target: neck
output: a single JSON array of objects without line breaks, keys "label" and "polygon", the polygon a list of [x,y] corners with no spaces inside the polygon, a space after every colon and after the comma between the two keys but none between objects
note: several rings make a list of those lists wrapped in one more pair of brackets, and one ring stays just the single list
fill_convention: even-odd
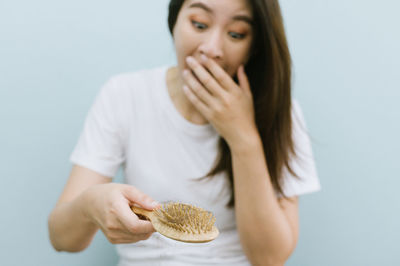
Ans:
[{"label": "neck", "polygon": [[191,122],[195,124],[203,125],[208,123],[208,121],[196,108],[190,101],[187,97],[183,91],[183,83],[182,76],[180,75],[181,71],[179,71],[178,67],[173,67],[168,69],[167,76],[167,82],[168,92],[173,103],[175,107],[184,118]]}]

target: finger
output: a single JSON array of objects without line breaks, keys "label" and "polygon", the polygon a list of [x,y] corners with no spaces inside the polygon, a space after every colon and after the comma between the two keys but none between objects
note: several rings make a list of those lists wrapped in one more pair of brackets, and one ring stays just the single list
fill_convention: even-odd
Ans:
[{"label": "finger", "polygon": [[154,232],[150,232],[152,233],[141,234],[136,237],[141,240],[146,240],[151,237]]},{"label": "finger", "polygon": [[206,90],[203,86],[194,76],[189,70],[184,70],[183,72],[183,76],[187,84],[196,95],[204,104],[208,106],[212,106],[213,105],[215,100],[208,90]]},{"label": "finger", "polygon": [[192,57],[187,57],[187,62],[189,66],[193,71],[196,75],[196,76],[204,87],[206,87],[211,94],[218,97],[224,97],[225,93],[226,93],[224,89],[222,88],[213,75],[202,66],[197,60]]},{"label": "finger", "polygon": [[217,63],[212,59],[204,55],[201,55],[201,60],[204,65],[209,71],[217,82],[219,83],[222,88],[228,91],[233,89],[237,87],[236,83],[235,83],[230,75]]},{"label": "finger", "polygon": [[135,234],[146,234],[153,233],[156,231],[150,221],[142,220],[138,219],[129,229],[129,231]]},{"label": "finger", "polygon": [[132,243],[137,242],[137,241],[130,239],[109,239],[109,242],[112,244],[128,244]]},{"label": "finger", "polygon": [[139,219],[137,215],[133,212],[128,204],[125,205],[120,207],[118,211],[118,215],[117,217],[122,226],[128,230],[130,232],[136,234],[141,234],[154,232],[155,230],[151,222]]},{"label": "finger", "polygon": [[210,117],[210,110],[198,97],[192,90],[192,89],[185,85],[184,84],[183,89],[186,95],[190,101],[196,108],[199,112],[205,116],[208,121]]},{"label": "finger", "polygon": [[238,69],[237,73],[239,84],[239,86],[245,90],[246,92],[251,94],[250,84],[247,76],[245,72],[244,67],[242,64]]},{"label": "finger", "polygon": [[112,237],[107,237],[109,241],[113,244],[121,244],[134,243],[142,240],[146,240],[151,237],[151,235],[154,233],[142,234],[137,234],[133,235],[124,233],[126,234],[117,235]]},{"label": "finger", "polygon": [[149,196],[132,186],[127,185],[125,190],[124,191],[124,195],[131,203],[135,203],[146,209],[151,210],[155,209],[161,206],[159,203],[154,200]]},{"label": "finger", "polygon": [[135,242],[139,240],[145,240],[149,238],[155,232],[139,234],[134,234],[128,233],[127,235],[126,231],[124,234],[118,235],[114,238],[115,240],[127,242]]}]

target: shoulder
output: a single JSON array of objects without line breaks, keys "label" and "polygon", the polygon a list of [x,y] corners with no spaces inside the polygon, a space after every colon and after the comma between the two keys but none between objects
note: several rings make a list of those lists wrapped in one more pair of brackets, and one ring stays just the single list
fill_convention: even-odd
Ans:
[{"label": "shoulder", "polygon": [[300,104],[299,103],[296,99],[292,99],[291,109],[292,123],[292,129],[294,136],[299,135],[306,134],[307,130],[305,118]]},{"label": "shoulder", "polygon": [[293,98],[292,100],[291,109],[292,117],[295,119],[300,120],[304,120],[304,118],[303,114],[302,109],[298,101],[296,101],[298,100]]},{"label": "shoulder", "polygon": [[121,73],[111,76],[107,83],[110,83],[111,86],[115,88],[131,88],[135,85],[140,85],[152,82],[157,79],[158,80],[164,76],[167,66],[160,66],[158,67],[143,69],[139,70],[130,72],[125,72]]},{"label": "shoulder", "polygon": [[297,177],[294,176],[285,168],[284,172],[283,185],[284,194],[289,197],[314,192],[320,190],[320,185],[316,169],[315,161],[312,150],[312,145],[305,121],[301,107],[298,101],[292,98],[292,135],[295,153],[291,157],[289,164],[293,171],[296,173]]},{"label": "shoulder", "polygon": [[141,97],[142,94],[147,94],[150,90],[147,88],[153,88],[156,82],[160,82],[162,79],[166,69],[166,66],[165,66],[148,69],[144,69],[136,71],[129,72],[125,72],[113,75],[104,83],[99,93],[99,98],[107,98],[107,101],[112,101],[114,104],[127,102],[128,103],[133,100]]}]

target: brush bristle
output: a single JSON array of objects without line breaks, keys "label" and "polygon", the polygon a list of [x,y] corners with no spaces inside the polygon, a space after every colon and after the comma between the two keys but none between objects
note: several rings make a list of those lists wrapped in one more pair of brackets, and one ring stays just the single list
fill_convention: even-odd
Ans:
[{"label": "brush bristle", "polygon": [[167,203],[162,205],[162,207],[156,210],[155,213],[160,221],[164,224],[178,231],[186,233],[195,234],[200,234],[207,233],[211,231],[216,220],[213,214],[203,209],[189,204],[178,203],[172,202],[174,203]]}]

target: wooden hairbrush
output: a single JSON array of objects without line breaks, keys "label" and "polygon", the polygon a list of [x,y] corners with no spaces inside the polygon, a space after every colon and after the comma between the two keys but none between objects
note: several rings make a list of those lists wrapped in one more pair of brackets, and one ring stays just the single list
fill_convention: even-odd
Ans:
[{"label": "wooden hairbrush", "polygon": [[140,217],[138,218],[144,218],[150,221],[156,231],[165,236],[172,239],[184,242],[195,243],[202,243],[212,241],[219,235],[219,231],[214,224],[216,219],[212,213],[193,205],[174,202],[162,204],[160,208],[150,211],[144,209],[136,206],[131,206],[132,211]]}]

